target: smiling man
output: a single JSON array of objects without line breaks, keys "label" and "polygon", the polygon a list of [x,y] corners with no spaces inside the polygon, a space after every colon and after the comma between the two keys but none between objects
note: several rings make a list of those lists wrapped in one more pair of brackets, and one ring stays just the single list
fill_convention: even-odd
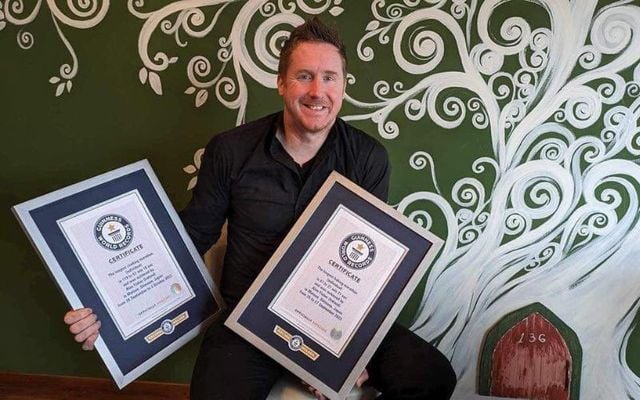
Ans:
[{"label": "smiling man", "polygon": [[[314,17],[295,29],[282,49],[277,80],[278,92],[283,97],[284,110],[217,135],[207,145],[192,200],[181,214],[184,225],[199,251],[204,254],[218,239],[224,222],[228,220],[228,242],[220,291],[231,309],[235,307],[280,243],[330,173],[335,170],[383,200],[387,200],[390,168],[386,151],[376,140],[337,117],[344,97],[346,77],[346,51],[337,33]],[[191,388],[191,399],[264,399],[285,370],[280,365],[224,326],[222,318],[206,332],[193,373]],[[449,399],[457,378],[447,359],[435,348],[405,328],[397,324],[392,327],[358,381],[376,386],[384,399]],[[64,319],[83,348],[92,348],[101,324],[89,309],[68,312]]]},{"label": "smiling man", "polygon": [[277,81],[278,91],[284,101],[283,124],[284,134],[278,136],[284,147],[297,164],[303,165],[313,158],[328,136],[331,128],[335,124],[338,112],[341,108],[345,89],[345,55],[332,44],[312,41],[301,41],[295,48],[295,54],[291,45],[283,50]]}]

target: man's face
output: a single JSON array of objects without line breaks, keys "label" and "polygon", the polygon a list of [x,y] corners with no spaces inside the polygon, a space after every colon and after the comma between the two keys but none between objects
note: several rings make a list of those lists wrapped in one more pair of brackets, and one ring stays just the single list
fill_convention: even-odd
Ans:
[{"label": "man's face", "polygon": [[333,124],[341,107],[345,88],[345,82],[342,59],[337,48],[330,44],[321,42],[302,42],[296,46],[290,56],[288,66],[283,76],[279,75],[277,81],[279,94],[283,97],[284,109],[285,127],[295,129],[300,134],[327,132]]}]

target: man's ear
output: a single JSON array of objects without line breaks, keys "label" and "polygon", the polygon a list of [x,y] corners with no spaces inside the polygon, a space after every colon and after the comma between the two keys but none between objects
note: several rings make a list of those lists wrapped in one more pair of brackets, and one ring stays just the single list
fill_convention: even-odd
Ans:
[{"label": "man's ear", "polygon": [[282,96],[284,92],[284,87],[285,83],[284,80],[280,74],[278,74],[277,77],[277,87],[279,95],[281,95]]}]

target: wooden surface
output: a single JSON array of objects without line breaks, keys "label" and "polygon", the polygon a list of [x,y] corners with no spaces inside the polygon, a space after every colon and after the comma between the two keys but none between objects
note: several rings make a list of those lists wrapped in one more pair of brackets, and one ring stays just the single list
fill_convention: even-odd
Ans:
[{"label": "wooden surface", "polygon": [[531,399],[568,400],[570,396],[572,358],[566,342],[556,327],[539,313],[535,312],[528,316],[513,327],[501,338],[494,350],[492,360],[491,383],[490,394],[495,396],[518,397]]},{"label": "wooden surface", "polygon": [[[114,383],[108,379],[7,373],[0,372],[0,400],[110,400],[114,399],[123,400],[155,400],[160,399],[183,400],[189,399],[189,385],[183,384],[148,382],[133,382],[122,390],[118,390]],[[279,381],[268,397],[269,400],[298,400],[315,399],[312,395],[303,389],[293,377]],[[374,390],[368,388],[364,390],[356,389],[346,398],[350,400],[372,400],[377,396]],[[459,400],[510,400],[508,398],[474,395],[466,395]]]},{"label": "wooden surface", "polygon": [[119,400],[167,399],[178,400],[189,398],[189,385],[185,384],[146,382],[134,382],[119,391],[111,380],[94,378],[74,377],[4,373],[0,372],[0,400],[65,400],[70,399],[105,400],[117,398]]}]

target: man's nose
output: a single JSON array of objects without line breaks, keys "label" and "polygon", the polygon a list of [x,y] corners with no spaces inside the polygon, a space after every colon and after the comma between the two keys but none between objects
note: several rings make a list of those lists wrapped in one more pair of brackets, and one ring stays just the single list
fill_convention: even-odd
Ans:
[{"label": "man's nose", "polygon": [[319,96],[320,95],[321,87],[320,88],[321,83],[319,78],[315,78],[311,80],[309,87],[309,95],[315,97]]}]

